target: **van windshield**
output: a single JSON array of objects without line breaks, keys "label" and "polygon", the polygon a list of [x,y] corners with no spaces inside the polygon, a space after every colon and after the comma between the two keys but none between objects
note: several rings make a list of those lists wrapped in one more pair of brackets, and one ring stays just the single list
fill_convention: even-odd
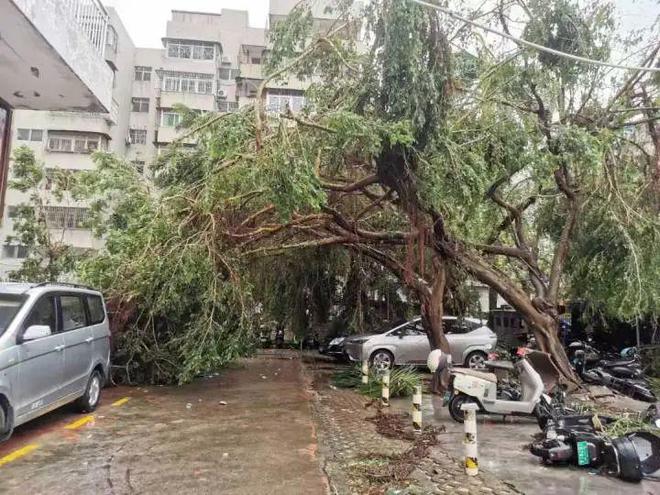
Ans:
[{"label": "van windshield", "polygon": [[0,294],[0,334],[1,336],[10,324],[25,300],[25,296],[8,294]]}]

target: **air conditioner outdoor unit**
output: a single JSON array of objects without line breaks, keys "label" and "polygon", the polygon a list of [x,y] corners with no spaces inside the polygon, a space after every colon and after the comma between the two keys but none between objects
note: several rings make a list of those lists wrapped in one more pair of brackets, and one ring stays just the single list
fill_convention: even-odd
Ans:
[{"label": "air conditioner outdoor unit", "polygon": [[231,64],[231,58],[227,56],[222,56],[221,61],[224,64]]},{"label": "air conditioner outdoor unit", "polygon": [[217,92],[217,97],[219,98],[226,99],[228,95],[227,90],[223,89],[218,89]]}]

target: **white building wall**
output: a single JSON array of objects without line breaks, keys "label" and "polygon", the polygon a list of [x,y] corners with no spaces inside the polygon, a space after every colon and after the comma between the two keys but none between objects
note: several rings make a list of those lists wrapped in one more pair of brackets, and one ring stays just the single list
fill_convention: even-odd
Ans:
[{"label": "white building wall", "polygon": [[[116,68],[112,93],[111,114],[19,111],[15,113],[12,138],[12,149],[24,143],[33,148],[38,159],[50,168],[90,169],[95,166],[90,154],[59,153],[47,150],[48,134],[56,131],[93,132],[103,136],[108,150],[127,160],[143,166],[146,174],[160,151],[183,133],[179,129],[162,125],[161,114],[179,103],[200,111],[232,111],[236,108],[254,103],[254,94],[241,88],[256,87],[262,79],[262,64],[252,64],[253,54],[260,58],[267,46],[267,30],[249,26],[248,14],[244,11],[224,9],[219,13],[203,13],[173,10],[163,41],[163,49],[136,49],[114,9],[107,9],[110,21],[118,36],[117,54],[106,54],[105,58]],[[177,91],[164,91],[163,76],[173,72],[210,75],[212,82],[212,94],[199,94]],[[169,41],[211,43],[215,48],[213,60],[186,59],[168,56],[167,45]],[[83,229],[70,229],[58,233],[65,242],[81,248],[100,248],[101,241],[94,239],[90,232]],[[0,247],[5,244],[6,237],[12,233],[12,222],[8,215],[10,207],[22,203],[26,198],[15,191],[8,190],[5,213],[0,230]],[[284,97],[281,90],[292,91],[299,100],[302,91],[310,85],[291,78],[287,85],[274,82],[267,88],[265,99],[269,102],[268,90],[276,91],[280,102]],[[17,140],[18,129],[43,129],[44,134],[42,142],[26,142]],[[282,16],[292,7],[282,0],[271,0],[271,15]],[[18,263],[0,253],[0,277]],[[133,111],[133,98],[149,99],[148,112]],[[145,81],[143,77],[136,77],[136,67],[150,68],[150,79]],[[52,203],[58,206],[86,207],[68,198],[61,203]],[[139,143],[129,138],[146,130],[145,143]],[[219,77],[226,69],[232,70],[229,78]],[[317,15],[327,18],[323,10]],[[223,90],[224,96],[220,97],[218,90]],[[246,74],[239,73],[242,67]]]}]

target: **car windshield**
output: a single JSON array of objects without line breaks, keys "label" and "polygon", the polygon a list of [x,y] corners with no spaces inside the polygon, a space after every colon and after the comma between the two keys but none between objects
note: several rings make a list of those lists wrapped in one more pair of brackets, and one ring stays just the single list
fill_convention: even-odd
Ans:
[{"label": "car windshield", "polygon": [[4,333],[4,332],[10,324],[26,298],[22,295],[0,294],[0,335]]}]

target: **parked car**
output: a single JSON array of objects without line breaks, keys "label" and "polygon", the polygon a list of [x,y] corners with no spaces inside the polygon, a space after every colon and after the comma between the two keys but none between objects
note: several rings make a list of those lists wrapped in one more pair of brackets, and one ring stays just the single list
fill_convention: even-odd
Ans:
[{"label": "parked car", "polygon": [[348,359],[347,358],[344,348],[344,344],[347,337],[345,336],[339,336],[333,338],[330,340],[325,342],[319,346],[319,353],[321,354],[330,356],[340,360]]},{"label": "parked car", "polygon": [[[345,342],[344,349],[352,361],[362,361],[363,357],[367,358],[372,366],[378,369],[387,369],[395,365],[418,365],[425,364],[430,350],[430,344],[421,323],[421,317],[380,334],[349,337]],[[489,352],[495,348],[497,343],[497,336],[486,325],[483,320],[472,318],[459,318],[447,316],[443,318],[444,330],[449,342],[453,363],[457,365],[465,365],[471,368],[481,368],[486,360]]]},{"label": "parked car", "polygon": [[22,284],[0,283],[0,439],[8,439],[14,428],[65,404],[75,402],[80,412],[91,412],[97,407],[110,367],[110,333],[106,308],[102,295],[95,290],[67,284]]}]

